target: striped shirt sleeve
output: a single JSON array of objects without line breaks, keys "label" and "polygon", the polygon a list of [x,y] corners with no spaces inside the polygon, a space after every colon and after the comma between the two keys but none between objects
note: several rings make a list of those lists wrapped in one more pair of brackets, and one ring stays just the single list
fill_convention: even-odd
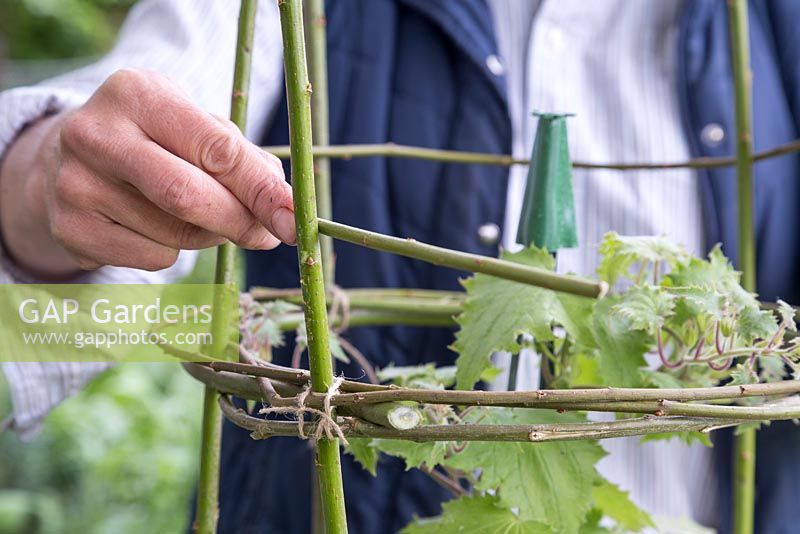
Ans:
[{"label": "striped shirt sleeve", "polygon": [[[116,45],[108,54],[89,66],[30,87],[22,87],[0,93],[0,160],[22,128],[44,116],[82,105],[107,77],[121,68],[139,68],[161,73],[171,78],[187,92],[195,104],[212,113],[227,116],[229,112],[238,14],[236,4],[223,0],[142,0],[133,7],[121,29]],[[1,365],[11,392],[15,430],[24,438],[33,436],[47,413],[67,397],[74,394],[92,378],[107,368],[107,364],[87,363],[7,363]],[[282,47],[276,2],[261,2],[259,7],[251,86],[248,137],[257,139],[277,104],[282,87]],[[74,282],[89,283],[168,283],[179,278],[191,269],[197,253],[183,251],[174,267],[154,273],[131,269],[108,267],[86,274]],[[33,283],[37,281],[14,266],[0,251],[0,283]]]}]

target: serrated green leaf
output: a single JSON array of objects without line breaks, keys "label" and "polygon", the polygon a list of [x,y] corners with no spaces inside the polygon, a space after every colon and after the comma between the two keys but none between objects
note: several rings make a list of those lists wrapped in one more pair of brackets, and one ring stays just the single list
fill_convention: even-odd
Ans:
[{"label": "serrated green leaf", "polygon": [[600,278],[612,286],[621,278],[627,276],[632,266],[638,262],[662,262],[670,266],[687,257],[686,252],[678,245],[663,237],[647,236],[621,236],[614,232],[608,232],[604,237],[599,247],[601,259],[597,272]]},{"label": "serrated green leaf", "polygon": [[654,336],[657,329],[663,327],[667,319],[673,314],[674,304],[673,296],[659,287],[648,285],[634,286],[628,291],[620,295],[619,300],[612,308],[612,313],[619,314],[628,319],[631,328],[644,331]]},{"label": "serrated green leaf", "polygon": [[615,306],[620,302],[621,297],[617,295],[605,297],[596,304],[593,320],[594,336],[599,347],[597,355],[599,362],[599,373],[604,385],[619,387],[642,387],[642,370],[646,364],[644,356],[650,349],[654,341],[646,332],[634,329],[631,321],[628,317],[613,312]]},{"label": "serrated green leaf", "polygon": [[[546,524],[556,532],[569,534],[577,532],[584,518],[591,508],[591,494],[593,486],[602,480],[595,467],[596,462],[606,454],[595,441],[562,441],[538,443],[470,442],[463,451],[445,460],[447,465],[467,472],[482,471],[475,487],[479,491],[495,491],[502,505],[519,511],[519,518]],[[467,420],[484,424],[522,424],[575,422],[585,420],[581,415],[573,413],[563,414],[541,410],[521,410],[488,408],[471,411]]]},{"label": "serrated green leaf", "polygon": [[797,312],[793,306],[782,300],[778,300],[778,311],[781,318],[781,323],[787,325],[787,329],[793,331],[797,332],[797,327],[795,319]]},{"label": "serrated green leaf", "polygon": [[356,438],[352,437],[348,439],[348,444],[345,448],[346,452],[352,455],[359,464],[372,475],[376,476],[377,464],[379,455],[377,450],[372,443],[373,440],[369,438]]},{"label": "serrated green leaf", "polygon": [[[376,372],[381,382],[391,382],[399,386],[412,387],[417,387],[425,389],[441,389],[452,387],[456,380],[456,366],[445,366],[437,367],[432,363],[416,366],[396,366],[392,364]],[[489,367],[481,374],[480,381],[491,382],[502,372],[499,368]]]},{"label": "serrated green leaf", "polygon": [[375,371],[381,382],[391,382],[400,386],[405,386],[411,380],[422,378],[434,381],[436,380],[435,368],[435,364],[431,363],[414,366],[397,366],[391,363],[388,366]]},{"label": "serrated green leaf", "polygon": [[754,370],[743,364],[738,364],[730,373],[731,380],[729,385],[745,385],[758,382],[758,377]]},{"label": "serrated green leaf", "polygon": [[723,255],[720,247],[716,246],[708,255],[708,261],[692,258],[687,262],[683,262],[677,265],[665,279],[665,285],[681,288],[710,288],[720,295],[724,296],[732,304],[740,308],[747,307],[758,308],[758,302],[753,294],[741,287],[740,282],[741,274],[734,270],[728,259]]},{"label": "serrated green leaf", "polygon": [[[491,366],[490,357],[492,353],[500,351],[515,353],[520,349],[518,338],[520,334],[527,333],[539,340],[552,340],[551,328],[554,322],[561,324],[577,339],[582,340],[588,336],[586,329],[578,326],[585,323],[585,317],[589,315],[591,303],[580,303],[573,297],[537,287],[505,280],[482,274],[462,282],[468,293],[462,312],[456,319],[460,327],[451,349],[458,351],[456,388],[461,389],[471,389],[480,378],[483,372]],[[503,259],[541,268],[552,270],[554,265],[553,257],[543,249],[529,248],[514,254],[504,252]]]},{"label": "serrated green leaf", "polygon": [[402,534],[550,534],[554,532],[545,525],[534,521],[522,520],[510,510],[502,507],[497,498],[488,496],[480,496],[464,497],[443,504],[443,515],[433,518],[418,519],[403,529]]},{"label": "serrated green leaf", "polygon": [[443,463],[447,447],[445,442],[426,442],[420,443],[409,441],[389,439],[375,439],[372,445],[380,451],[386,454],[402,458],[406,465],[406,469],[426,467],[432,468],[439,464]]},{"label": "serrated green leaf", "polygon": [[615,484],[606,481],[594,487],[592,494],[595,504],[604,514],[612,519],[627,532],[638,532],[644,528],[655,526],[649,515],[638,507],[630,500],[628,492],[622,490]]},{"label": "serrated green leaf", "polygon": [[740,313],[737,319],[736,333],[743,339],[744,343],[751,343],[753,340],[770,338],[778,329],[774,316],[771,312],[762,310],[756,308],[746,307]]}]

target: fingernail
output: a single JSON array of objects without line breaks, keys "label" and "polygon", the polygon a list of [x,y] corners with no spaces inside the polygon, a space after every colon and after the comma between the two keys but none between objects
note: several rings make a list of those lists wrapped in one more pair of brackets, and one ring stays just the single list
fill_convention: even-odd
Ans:
[{"label": "fingernail", "polygon": [[287,244],[294,245],[296,242],[296,233],[294,215],[292,211],[284,207],[281,207],[275,211],[272,217],[272,229],[276,236],[283,242]]}]

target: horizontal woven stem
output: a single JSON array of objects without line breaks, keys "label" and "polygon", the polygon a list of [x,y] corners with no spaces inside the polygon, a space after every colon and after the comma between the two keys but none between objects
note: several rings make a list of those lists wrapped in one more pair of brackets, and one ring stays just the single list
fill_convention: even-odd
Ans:
[{"label": "horizontal woven stem", "polygon": [[[338,410],[340,415],[353,417],[379,425],[394,428],[408,429],[418,426],[422,419],[421,414],[414,403],[389,402],[384,403],[343,407]],[[264,401],[262,391],[255,378],[222,371],[218,372],[204,365],[189,363],[185,363],[184,368],[194,378],[208,386],[222,393],[233,395],[239,398]],[[303,392],[303,387],[276,380],[270,380],[271,385],[280,397],[274,407],[291,407],[296,406],[295,397]],[[324,409],[323,396],[316,395],[312,402],[305,402],[306,406],[318,409]]]},{"label": "horizontal woven stem", "polygon": [[[762,406],[732,406],[697,404],[667,400],[636,401],[554,402],[544,402],[540,400],[515,403],[493,404],[489,401],[476,403],[472,405],[547,409],[577,411],[587,411],[663,415],[673,415],[742,420],[784,420],[800,418],[800,404],[774,404]],[[238,397],[258,400],[262,397],[256,378],[222,371],[216,372],[202,365],[188,364],[187,368],[192,376],[221,392],[233,394]],[[386,408],[399,407],[400,403],[394,394],[391,399],[379,404],[362,403],[369,396],[377,398],[378,394],[362,392],[353,394],[336,394],[331,399],[331,405],[339,407],[339,413],[386,425]],[[273,381],[274,387],[282,396],[295,396],[301,391],[300,387]],[[319,409],[323,407],[325,395],[311,392],[306,398],[306,405]],[[421,392],[429,390],[390,390],[385,393],[399,393],[403,391]],[[424,395],[416,395],[412,402],[432,404],[420,399]],[[378,412],[369,411],[368,406],[383,406]],[[471,392],[485,395],[490,392]],[[382,413],[377,418],[372,413]],[[553,390],[554,393],[569,390]]]},{"label": "horizontal woven stem", "polygon": [[[356,310],[385,311],[404,314],[421,315],[430,315],[448,317],[459,314],[462,308],[466,293],[460,292],[417,290],[404,289],[396,290],[376,289],[342,289],[341,292],[346,296],[348,309]],[[282,300],[296,304],[302,304],[302,295],[300,291],[295,289],[278,289],[255,287],[248,292],[254,299],[259,301]],[[334,298],[330,293],[328,297],[329,305]]]},{"label": "horizontal woven stem", "polygon": [[[744,422],[712,418],[662,417],[647,416],[639,418],[626,419],[610,422],[554,424],[516,425],[485,425],[473,424],[451,425],[427,425],[408,430],[396,430],[353,419],[344,418],[339,423],[346,437],[355,437],[410,440],[418,442],[441,441],[479,441],[534,442],[565,441],[592,439],[603,439],[659,433],[694,431],[706,432]],[[293,422],[269,421],[251,416],[233,405],[228,398],[223,396],[220,400],[223,413],[234,424],[250,431],[253,439],[265,439],[275,436],[288,436],[299,437],[298,424]],[[316,423],[303,423],[304,436],[314,434]]]},{"label": "horizontal woven stem", "polygon": [[[397,387],[392,385],[378,385],[346,380],[340,386],[341,393],[332,397],[332,405],[365,404],[398,401],[410,401],[428,404],[437,404],[459,406],[496,406],[541,408],[584,403],[667,401],[680,402],[728,400],[756,397],[777,397],[800,393],[800,381],[790,380],[769,383],[693,388],[603,388],[515,391],[491,391],[435,390]],[[206,356],[189,353],[173,347],[165,347],[168,353],[184,361],[199,362],[215,370],[254,376],[262,376],[298,385],[308,384],[308,372],[270,364],[254,365],[212,360]]]},{"label": "horizontal woven stem", "polygon": [[[346,159],[361,157],[387,157],[410,158],[443,162],[448,163],[479,164],[500,166],[527,165],[531,162],[526,158],[514,158],[508,155],[433,149],[389,143],[379,144],[345,145],[313,147],[315,157]],[[572,165],[576,168],[617,170],[621,171],[638,170],[660,170],[684,168],[702,169],[733,166],[737,162],[734,156],[697,158],[679,162],[636,162],[626,163],[622,162],[600,163],[573,161]],[[800,140],[795,140],[755,154],[753,160],[760,161],[800,151]],[[280,158],[287,159],[289,155],[289,146],[269,146],[262,148]]]},{"label": "horizontal woven stem", "polygon": [[369,248],[422,260],[433,264],[476,273],[481,273],[505,279],[567,293],[594,298],[604,295],[607,291],[607,285],[603,282],[567,275],[558,274],[554,272],[500,259],[457,251],[418,242],[412,239],[402,239],[330,221],[318,219],[320,233],[338,239]]},{"label": "horizontal woven stem", "polygon": [[590,411],[612,411],[620,413],[645,414],[726,418],[740,420],[787,420],[800,418],[800,404],[794,403],[785,405],[773,404],[758,406],[735,406],[700,404],[692,404],[681,402],[660,400],[660,401],[621,402],[601,403],[578,403],[565,405],[569,410]]},{"label": "horizontal woven stem", "polygon": [[[622,388],[575,389],[520,391],[477,391],[412,389],[400,388],[392,390],[340,394],[334,397],[333,404],[341,406],[349,404],[409,400],[429,404],[522,407],[542,408],[555,405],[562,406],[587,403],[666,401],[681,402],[746,398],[752,397],[780,396],[800,393],[800,383],[796,381],[782,381],[772,383],[743,386],[726,386],[702,388],[674,388],[670,389]],[[649,406],[639,413],[648,413],[657,411]]]},{"label": "horizontal woven stem", "polygon": [[[396,325],[430,327],[448,327],[456,325],[452,315],[443,315],[427,313],[418,314],[414,313],[398,313],[387,311],[380,311],[361,310],[351,313],[347,318],[347,328],[374,326],[389,326]],[[302,314],[296,314],[283,317],[278,324],[279,329],[284,332],[296,330],[299,325],[303,320]],[[338,317],[329,325],[334,328],[343,326],[343,317]]]}]

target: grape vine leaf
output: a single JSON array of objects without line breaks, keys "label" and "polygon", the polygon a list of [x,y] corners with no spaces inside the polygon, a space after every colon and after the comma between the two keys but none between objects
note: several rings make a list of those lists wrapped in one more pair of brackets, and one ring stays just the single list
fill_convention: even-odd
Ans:
[{"label": "grape vine leaf", "polygon": [[652,337],[642,330],[635,329],[633,322],[628,316],[615,312],[615,307],[621,302],[623,297],[616,295],[612,295],[598,301],[595,307],[595,312],[592,319],[595,338],[599,347],[598,354],[599,366],[598,371],[604,385],[619,387],[642,387],[642,371],[646,364],[644,356],[650,349],[652,344]]},{"label": "grape vine leaf", "polygon": [[651,517],[637,506],[630,500],[628,492],[624,491],[614,484],[606,481],[594,487],[592,494],[595,504],[604,514],[612,519],[627,532],[638,532],[647,527],[654,527],[655,525]]},{"label": "grape vine leaf", "polygon": [[[478,274],[462,283],[468,292],[462,313],[455,319],[460,326],[454,344],[450,347],[458,353],[456,383],[456,389],[471,389],[485,370],[491,366],[490,355],[499,351],[518,352],[520,348],[517,338],[525,332],[540,340],[549,340],[553,338],[551,327],[554,322],[562,324],[578,343],[592,343],[585,326],[591,313],[592,301],[556,293],[542,288],[505,280],[482,274]],[[501,256],[506,260],[550,270],[554,269],[554,260],[548,252],[542,249],[529,248],[516,253],[505,253]]]},{"label": "grape vine leaf", "polygon": [[614,232],[608,232],[604,237],[599,247],[599,251],[602,257],[597,271],[600,278],[612,286],[622,277],[628,275],[631,268],[636,262],[665,262],[670,265],[686,257],[687,253],[678,245],[663,237],[647,236],[621,236]]},{"label": "grape vine leaf", "polygon": [[655,334],[657,329],[663,327],[667,319],[672,315],[675,303],[673,297],[659,288],[648,284],[634,287],[622,295],[619,302],[612,309],[612,313],[618,313],[629,321],[630,328],[644,331],[651,335]]},{"label": "grape vine leaf", "polygon": [[677,264],[666,278],[665,285],[686,288],[692,287],[715,289],[717,295],[725,295],[736,305],[742,307],[758,307],[758,303],[753,294],[744,289],[740,284],[741,273],[734,270],[730,262],[724,255],[720,247],[716,245],[708,255],[708,261],[704,261],[698,258],[692,258],[685,262]]},{"label": "grape vine leaf", "polygon": [[735,332],[747,342],[757,339],[765,339],[771,337],[776,331],[778,327],[771,312],[756,309],[749,307],[745,307],[740,313],[738,319],[738,324]]},{"label": "grape vine leaf", "polygon": [[[520,519],[543,523],[559,533],[576,533],[592,505],[592,488],[602,480],[594,465],[606,454],[595,441],[558,441],[537,443],[499,442],[470,442],[463,451],[445,460],[445,465],[467,472],[482,471],[474,489],[486,492],[495,492],[503,506],[519,511]],[[552,411],[485,408],[472,411],[467,417],[469,422],[487,424],[524,424],[581,422],[585,420],[581,415],[573,413],[561,414]]]},{"label": "grape vine leaf", "polygon": [[777,302],[778,304],[778,312],[781,318],[781,322],[787,325],[787,329],[793,331],[797,332],[797,326],[795,320],[798,312],[793,306],[784,301],[779,299]]},{"label": "grape vine leaf", "polygon": [[376,476],[378,458],[379,456],[378,450],[374,447],[370,438],[356,438],[352,437],[348,439],[348,444],[345,450],[354,457],[357,462],[366,470],[374,476]]},{"label": "grape vine leaf", "polygon": [[432,468],[444,462],[445,454],[447,450],[447,446],[445,442],[423,442],[419,443],[410,441],[390,439],[377,439],[372,443],[379,450],[389,455],[399,457],[403,459],[406,465],[406,469],[427,467]]},{"label": "grape vine leaf", "polygon": [[479,496],[463,497],[443,504],[443,514],[435,518],[417,519],[403,530],[401,534],[462,534],[468,532],[472,534],[551,534],[552,530],[544,524],[534,521],[522,519],[510,510],[503,507],[495,496]]}]

